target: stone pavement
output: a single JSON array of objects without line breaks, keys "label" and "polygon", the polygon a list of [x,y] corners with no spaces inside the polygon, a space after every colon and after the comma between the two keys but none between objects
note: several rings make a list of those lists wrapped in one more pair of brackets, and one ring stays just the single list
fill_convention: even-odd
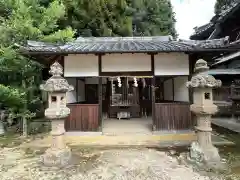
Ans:
[{"label": "stone pavement", "polygon": [[212,119],[212,124],[228,129],[231,131],[235,132],[240,133],[240,121],[238,121],[235,117],[234,119],[230,118],[219,117],[215,117],[213,118]]},{"label": "stone pavement", "polygon": [[[196,139],[196,138],[195,134],[191,133],[192,134],[177,134],[155,135],[124,135],[113,136],[99,135],[89,135],[85,136],[75,135],[67,135],[65,138],[66,143],[69,145],[84,145],[105,146],[118,146],[118,145],[122,146],[126,145],[127,146],[133,145],[134,146],[154,146],[156,147],[161,146],[161,143],[172,142],[184,143],[188,142],[189,143]],[[31,142],[29,145],[33,146],[37,146],[44,147],[50,146],[51,142],[51,136],[47,136],[43,139],[37,140]]]},{"label": "stone pavement", "polygon": [[[89,134],[85,135],[81,135],[72,133],[68,134],[67,136],[66,134],[65,140],[68,145],[73,145],[73,146],[77,145],[86,146],[112,146],[117,147],[115,146],[126,147],[132,146],[151,147],[156,147],[181,146],[187,146],[191,144],[195,139],[196,141],[196,136],[194,133],[176,134],[170,134],[148,135],[121,135],[115,136],[97,135],[93,133],[93,135]],[[44,137],[46,138],[36,140],[24,145],[24,146],[43,147],[49,147],[51,144],[51,137],[49,136]],[[212,138],[215,145],[232,145],[233,143],[213,134]]]}]

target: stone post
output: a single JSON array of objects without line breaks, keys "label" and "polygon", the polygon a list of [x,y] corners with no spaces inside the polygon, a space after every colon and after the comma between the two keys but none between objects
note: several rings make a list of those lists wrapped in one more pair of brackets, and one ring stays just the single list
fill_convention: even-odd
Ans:
[{"label": "stone post", "polygon": [[221,81],[215,79],[212,75],[208,75],[206,72],[209,68],[206,61],[201,59],[196,62],[195,67],[195,73],[191,79],[191,81],[187,82],[187,88],[193,88],[193,103],[190,107],[190,110],[196,115],[197,123],[195,128],[197,137],[197,141],[192,143],[190,150],[190,157],[191,159],[201,163],[216,163],[220,162],[220,157],[217,148],[212,144],[211,135],[212,131],[211,124],[211,116],[217,112],[217,106],[213,102],[212,88],[221,86]]},{"label": "stone post", "polygon": [[64,127],[64,120],[68,117],[70,113],[70,109],[66,105],[66,92],[73,90],[73,87],[68,84],[67,80],[62,77],[63,69],[61,65],[57,62],[51,65],[49,73],[53,76],[47,80],[46,83],[41,85],[40,88],[42,90],[48,92],[48,107],[45,111],[45,117],[51,120],[52,129],[51,133],[52,137],[52,143],[50,148],[46,150],[45,154],[41,156],[41,160],[45,166],[64,166],[68,164],[71,158],[71,151],[69,147],[67,147],[64,141],[65,128]]}]

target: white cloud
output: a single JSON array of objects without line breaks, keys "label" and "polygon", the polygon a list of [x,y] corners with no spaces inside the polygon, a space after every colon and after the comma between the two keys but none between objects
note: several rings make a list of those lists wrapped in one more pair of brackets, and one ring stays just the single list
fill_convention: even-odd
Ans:
[{"label": "white cloud", "polygon": [[173,7],[173,9],[176,14],[176,21],[177,19],[176,28],[180,39],[189,39],[190,35],[194,32],[193,27],[204,25],[206,22],[207,24],[214,14],[214,5],[216,0],[171,0]]}]

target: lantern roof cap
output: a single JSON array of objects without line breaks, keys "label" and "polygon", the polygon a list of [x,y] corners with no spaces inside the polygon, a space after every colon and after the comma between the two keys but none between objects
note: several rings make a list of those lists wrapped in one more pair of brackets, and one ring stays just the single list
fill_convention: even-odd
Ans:
[{"label": "lantern roof cap", "polygon": [[191,81],[187,82],[186,86],[189,88],[209,88],[220,87],[222,84],[221,80],[217,80],[213,77],[215,76],[210,75],[207,73],[202,73],[204,72],[208,70],[209,70],[209,68],[206,61],[202,59],[199,59],[196,63],[194,68],[195,74],[191,79]]},{"label": "lantern roof cap", "polygon": [[49,73],[53,76],[47,80],[45,84],[41,84],[40,87],[41,90],[49,92],[65,92],[72,91],[74,89],[73,86],[68,84],[67,80],[62,77],[63,71],[63,69],[61,65],[57,62],[56,62],[51,65]]}]

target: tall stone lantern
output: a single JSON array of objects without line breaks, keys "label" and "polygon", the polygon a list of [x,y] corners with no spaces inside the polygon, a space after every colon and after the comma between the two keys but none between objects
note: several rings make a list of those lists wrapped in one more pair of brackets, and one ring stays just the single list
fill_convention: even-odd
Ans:
[{"label": "tall stone lantern", "polygon": [[213,100],[212,89],[215,87],[221,87],[221,81],[216,79],[211,75],[203,72],[209,69],[206,61],[201,59],[196,62],[194,71],[196,72],[191,79],[191,81],[187,82],[187,88],[193,88],[193,103],[190,107],[190,109],[196,116],[197,124],[195,128],[197,137],[197,141],[192,143],[190,150],[190,159],[198,161],[196,162],[213,163],[220,162],[220,157],[217,148],[212,144],[211,135],[212,130],[211,125],[211,116],[217,112],[217,105],[213,104]]},{"label": "tall stone lantern", "polygon": [[48,103],[49,107],[45,111],[45,117],[51,120],[52,129],[51,133],[52,137],[52,143],[50,148],[46,150],[45,154],[41,156],[41,160],[45,165],[50,166],[63,166],[69,163],[71,156],[71,150],[66,145],[63,138],[65,133],[64,122],[65,118],[69,116],[70,110],[66,105],[66,92],[73,90],[73,86],[69,85],[66,79],[62,78],[63,70],[61,65],[57,62],[51,65],[49,73],[53,76],[47,80],[45,84],[40,85],[40,89],[44,91],[48,92]]}]

